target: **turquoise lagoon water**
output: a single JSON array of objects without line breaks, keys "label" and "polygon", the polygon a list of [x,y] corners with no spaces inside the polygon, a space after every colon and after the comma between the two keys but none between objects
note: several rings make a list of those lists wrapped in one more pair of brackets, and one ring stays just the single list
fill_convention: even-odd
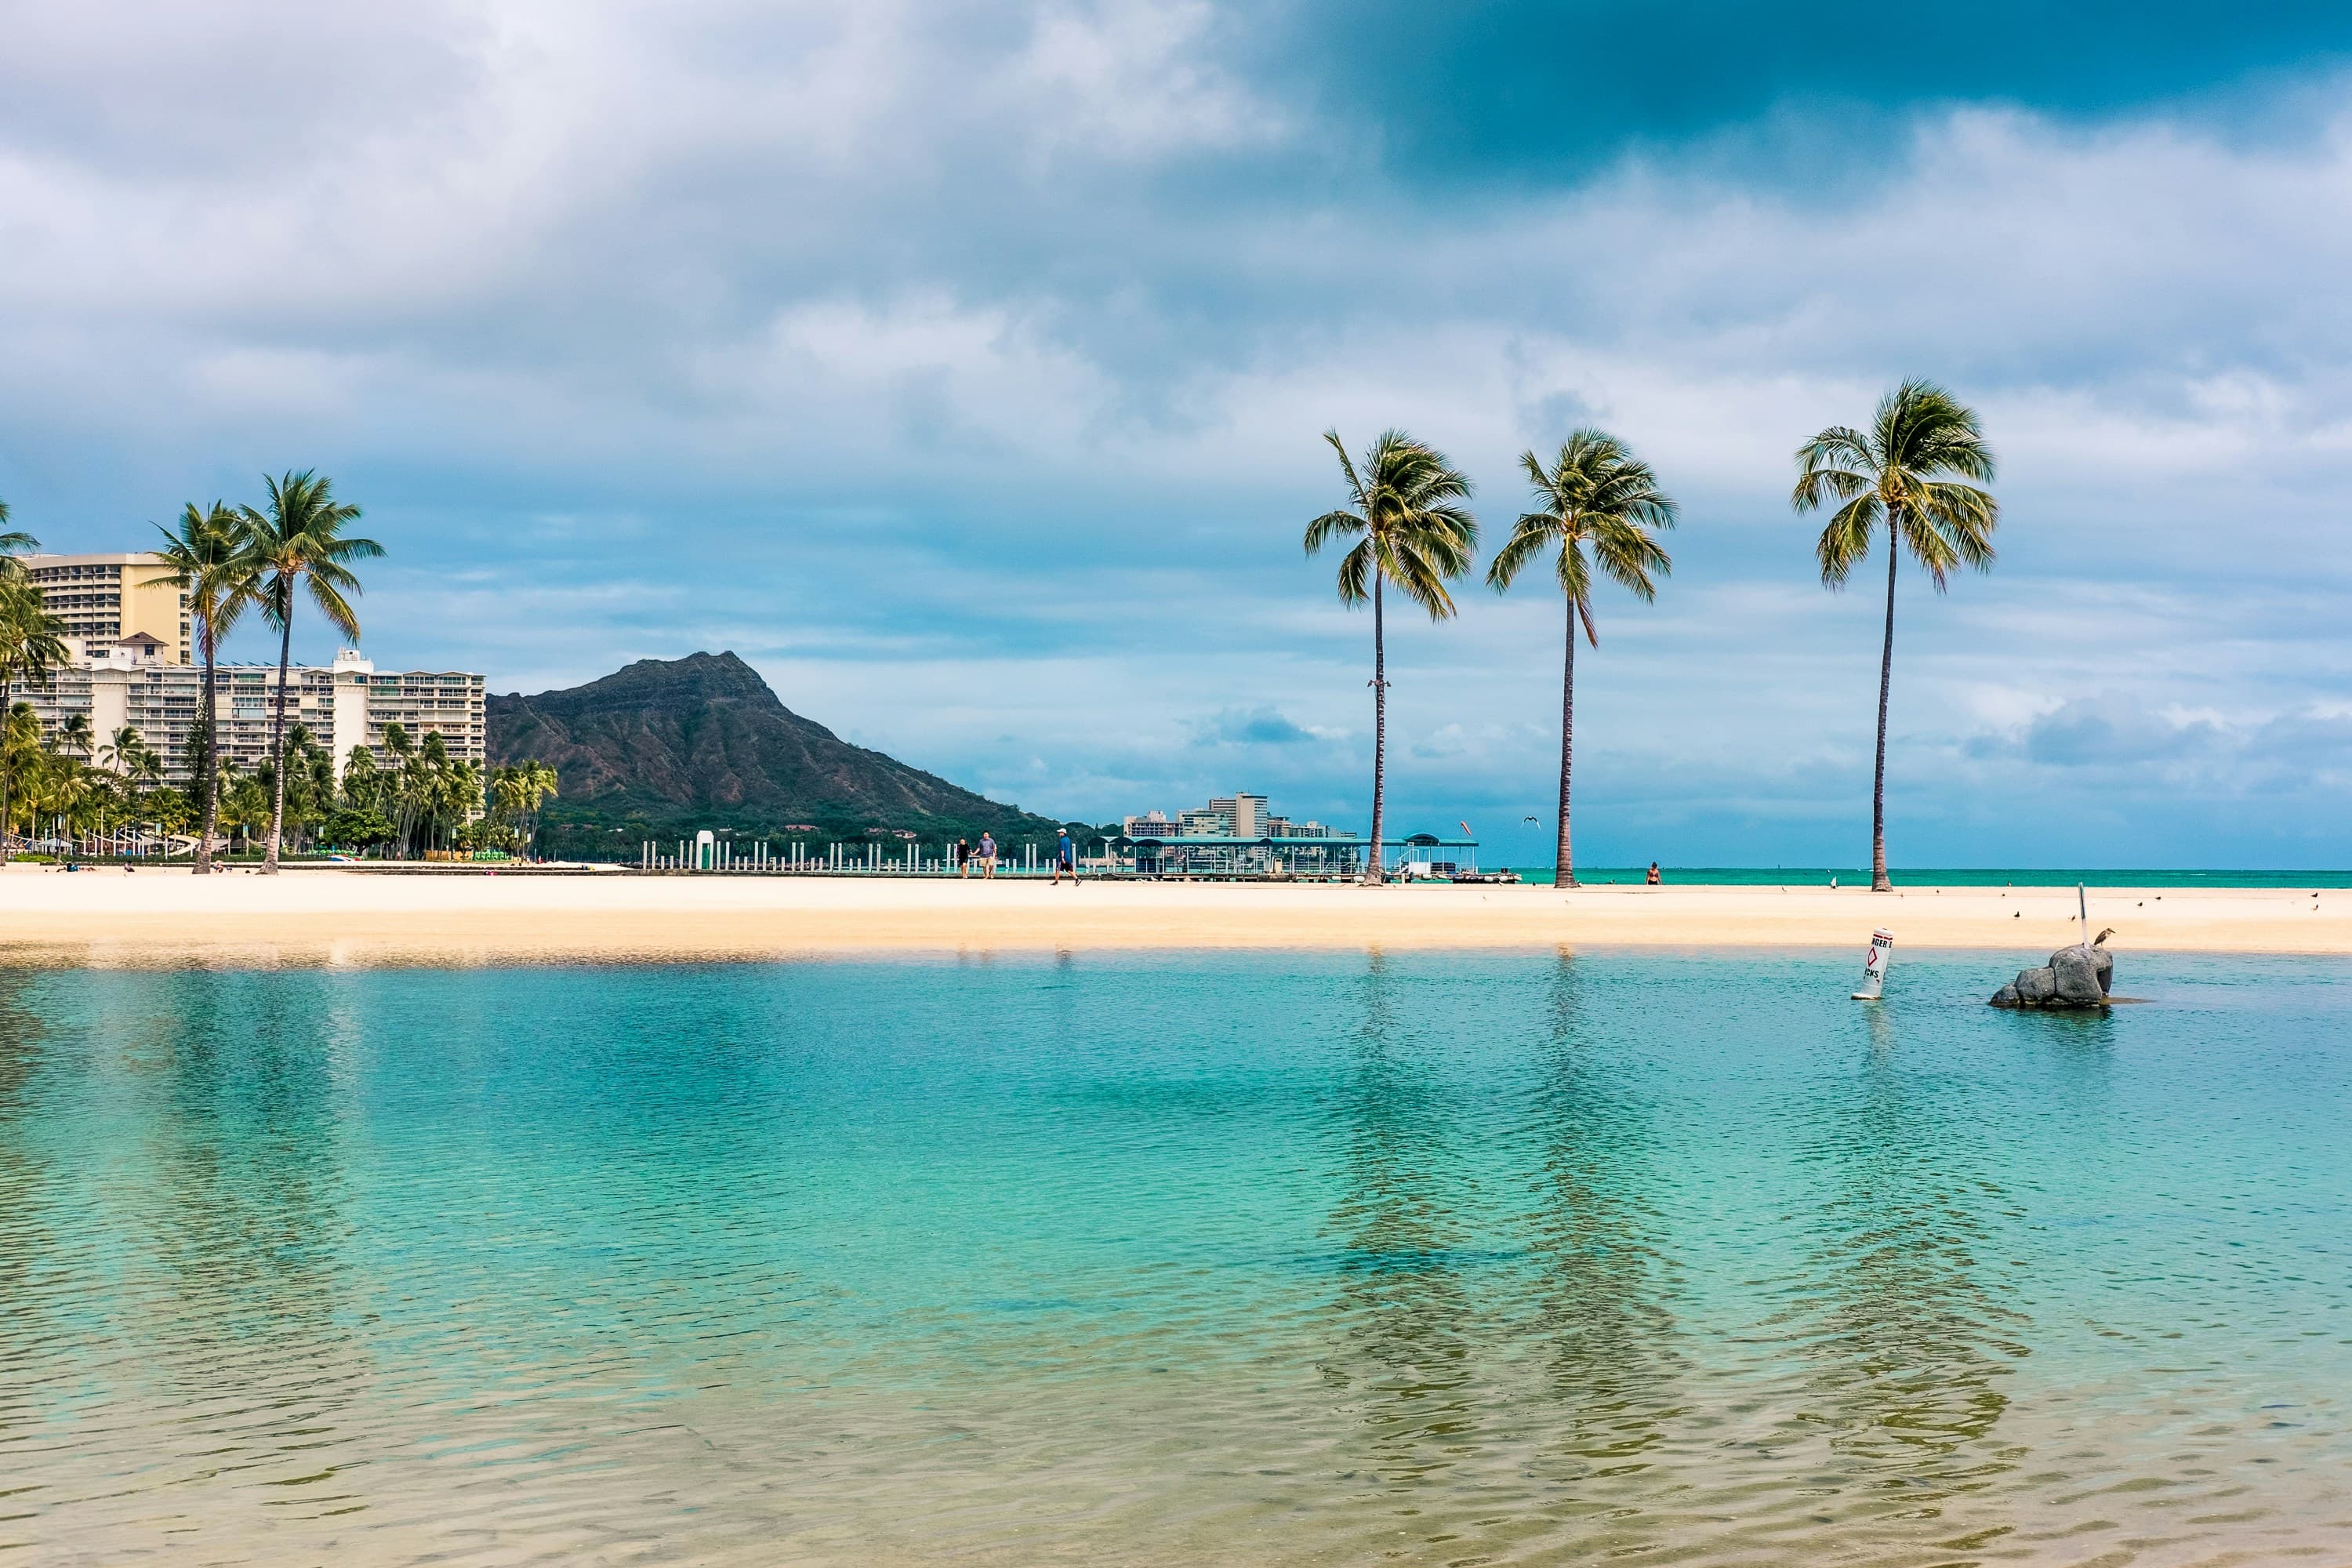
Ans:
[{"label": "turquoise lagoon water", "polygon": [[2014,960],[1902,954],[1885,1005],[1849,1003],[1852,956],[1219,955],[717,967],[0,973],[0,1543],[22,1562],[361,1563],[2172,1563],[2342,1560],[2352,1529],[2351,964],[2126,956],[2125,988],[2151,1001],[2094,1017],[2018,1016],[1980,1005]]}]

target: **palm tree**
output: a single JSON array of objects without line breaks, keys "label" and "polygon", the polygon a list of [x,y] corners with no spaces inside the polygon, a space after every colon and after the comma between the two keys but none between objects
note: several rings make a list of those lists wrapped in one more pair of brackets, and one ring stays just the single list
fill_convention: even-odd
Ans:
[{"label": "palm tree", "polygon": [[[67,661],[68,654],[62,640],[63,624],[47,612],[39,590],[17,571],[0,575],[0,716],[13,716],[13,689],[17,680],[40,681]],[[0,752],[0,869],[7,865],[6,844],[11,822],[9,795],[14,767],[5,752]]]},{"label": "palm tree", "polygon": [[544,800],[558,795],[560,781],[557,769],[533,757],[517,765],[515,769],[525,822],[524,837],[526,851],[534,855],[538,814]]},{"label": "palm tree", "polygon": [[1384,831],[1385,672],[1382,584],[1392,584],[1437,621],[1455,613],[1446,584],[1469,571],[1476,542],[1476,520],[1462,503],[1472,494],[1472,483],[1438,451],[1396,429],[1382,433],[1365,451],[1360,469],[1335,429],[1324,433],[1340,463],[1353,510],[1334,510],[1315,519],[1305,531],[1304,548],[1310,557],[1336,538],[1361,536],[1340,562],[1337,587],[1342,603],[1351,606],[1370,599],[1374,625],[1375,756],[1370,846],[1365,881],[1381,881],[1381,840]]},{"label": "palm tree", "polygon": [[85,711],[78,711],[67,716],[59,724],[57,735],[57,745],[61,753],[86,762],[93,753],[94,737],[89,714]]},{"label": "palm tree", "polygon": [[96,758],[98,766],[126,781],[136,772],[140,756],[144,749],[142,737],[135,726],[123,725],[113,731],[108,743],[98,748]]},{"label": "palm tree", "polygon": [[[202,745],[194,777],[213,781],[217,769],[217,658],[219,643],[253,602],[257,580],[246,551],[247,538],[239,511],[218,500],[204,510],[192,501],[184,507],[177,531],[156,525],[167,542],[159,554],[173,570],[169,581],[185,594],[204,666],[201,713]],[[206,875],[212,871],[212,841],[218,819],[218,790],[208,784],[204,793],[193,874]]]},{"label": "palm tree", "polygon": [[361,627],[349,600],[362,592],[349,562],[383,556],[383,547],[372,540],[344,536],[341,531],[362,515],[358,505],[335,501],[330,479],[308,470],[265,480],[268,492],[268,512],[243,510],[244,554],[255,583],[250,591],[268,623],[281,631],[281,650],[271,739],[272,799],[265,870],[277,873],[283,829],[285,787],[284,742],[292,626],[298,588],[306,587],[316,607],[342,636],[357,641]]},{"label": "palm tree", "polygon": [[1655,599],[1654,577],[1668,574],[1672,563],[1651,531],[1674,526],[1678,508],[1659,488],[1654,471],[1617,439],[1595,428],[1571,432],[1549,468],[1529,449],[1521,458],[1539,508],[1523,515],[1490,566],[1486,581],[1499,593],[1545,550],[1557,546],[1556,575],[1567,606],[1557,846],[1557,885],[1574,887],[1570,820],[1575,641],[1580,620],[1590,646],[1597,647],[1597,633],[1591,607],[1591,565],[1646,603]]},{"label": "palm tree", "polygon": [[38,541],[27,532],[5,529],[10,516],[7,503],[0,499],[0,578],[21,577],[24,569],[16,555],[38,548]]},{"label": "palm tree", "polygon": [[1896,565],[1906,549],[1942,593],[1951,571],[1960,564],[1989,571],[1995,555],[1990,539],[1998,523],[1998,501],[1980,485],[1992,481],[1997,465],[1975,414],[1935,384],[1914,377],[1882,398],[1867,433],[1842,426],[1825,428],[1797,450],[1800,477],[1792,494],[1792,507],[1803,513],[1832,500],[1840,502],[1816,544],[1822,584],[1833,590],[1842,588],[1853,567],[1867,557],[1874,531],[1883,524],[1890,536],[1873,801],[1873,890],[1891,890],[1884,849],[1885,784]]},{"label": "palm tree", "polygon": [[17,702],[0,709],[0,769],[11,785],[22,784],[21,799],[0,791],[0,864],[4,864],[6,833],[13,827],[14,809],[36,803],[47,769],[44,764],[50,761],[41,747],[42,727],[38,715],[30,703]]}]

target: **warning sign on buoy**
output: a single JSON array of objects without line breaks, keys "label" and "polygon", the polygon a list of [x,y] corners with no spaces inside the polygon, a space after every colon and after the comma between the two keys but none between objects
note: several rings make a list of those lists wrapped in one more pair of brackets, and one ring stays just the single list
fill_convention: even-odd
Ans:
[{"label": "warning sign on buoy", "polygon": [[1861,989],[1852,994],[1853,1000],[1881,1000],[1886,969],[1894,940],[1892,933],[1884,929],[1874,931],[1865,955],[1864,974]]}]

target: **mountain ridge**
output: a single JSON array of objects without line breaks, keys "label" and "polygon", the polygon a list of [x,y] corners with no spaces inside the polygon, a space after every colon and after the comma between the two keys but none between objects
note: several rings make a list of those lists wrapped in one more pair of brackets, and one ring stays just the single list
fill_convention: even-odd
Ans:
[{"label": "mountain ridge", "polygon": [[584,685],[532,694],[490,694],[487,700],[487,751],[493,764],[535,758],[556,768],[562,791],[542,811],[542,839],[551,852],[578,853],[591,847],[586,832],[638,829],[654,837],[707,826],[749,837],[781,833],[792,823],[839,838],[911,832],[926,841],[990,831],[1005,839],[1050,838],[1059,823],[992,800],[882,752],[845,742],[830,729],[787,708],[757,672],[730,650],[672,660],[641,659]]}]

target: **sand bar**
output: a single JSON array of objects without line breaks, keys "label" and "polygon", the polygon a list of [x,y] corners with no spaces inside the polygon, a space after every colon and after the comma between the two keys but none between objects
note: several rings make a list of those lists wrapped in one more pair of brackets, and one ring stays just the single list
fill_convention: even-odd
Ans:
[{"label": "sand bar", "polygon": [[[2072,889],[1909,888],[1889,895],[1818,887],[1484,887],[1133,883],[1054,887],[1043,881],[657,876],[402,875],[315,869],[194,878],[184,870],[68,874],[19,866],[0,874],[0,963],[81,964],[466,963],[583,960],[710,961],[829,954],[1102,949],[1536,949],[1559,947],[1862,947],[1881,924],[1906,948],[2000,950],[2038,955],[2075,938],[2075,898]],[[2115,926],[2117,949],[2352,954],[2352,890],[2091,889],[2093,928]]]}]

